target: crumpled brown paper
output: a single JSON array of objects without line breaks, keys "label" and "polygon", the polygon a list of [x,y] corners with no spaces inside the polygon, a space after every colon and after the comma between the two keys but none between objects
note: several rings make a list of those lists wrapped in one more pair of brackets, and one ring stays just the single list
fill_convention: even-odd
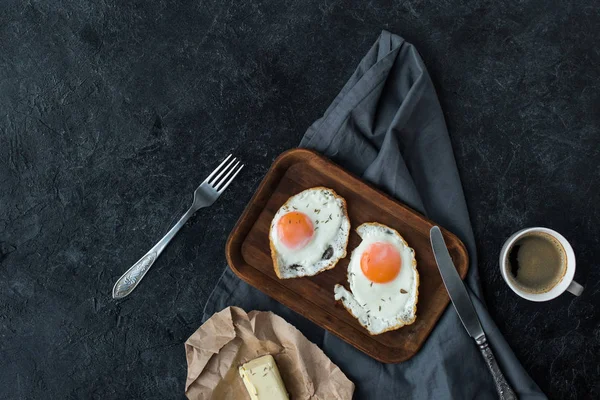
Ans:
[{"label": "crumpled brown paper", "polygon": [[354,385],[336,365],[332,363],[318,347],[303,336],[301,332],[280,317],[270,312],[252,311],[248,314],[239,307],[229,307],[215,314],[200,327],[185,343],[188,368],[185,394],[190,400],[203,399],[234,399],[246,400],[250,398],[238,373],[238,368],[241,364],[270,353],[275,359],[288,392],[292,400],[340,400],[351,399],[354,391]]}]

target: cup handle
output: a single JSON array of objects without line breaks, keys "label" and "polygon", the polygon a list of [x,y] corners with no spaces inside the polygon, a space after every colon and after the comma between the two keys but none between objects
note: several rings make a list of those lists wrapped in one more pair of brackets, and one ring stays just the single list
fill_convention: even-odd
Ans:
[{"label": "cup handle", "polygon": [[584,289],[584,287],[576,282],[577,281],[572,281],[566,290],[576,296],[580,296],[582,293]]}]

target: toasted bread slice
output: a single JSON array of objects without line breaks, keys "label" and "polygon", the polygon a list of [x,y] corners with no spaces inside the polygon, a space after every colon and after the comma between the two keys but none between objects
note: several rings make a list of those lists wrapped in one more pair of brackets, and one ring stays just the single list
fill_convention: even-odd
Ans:
[{"label": "toasted bread slice", "polygon": [[[306,276],[313,276],[321,272],[334,268],[338,261],[346,256],[346,250],[349,236],[350,224],[347,212],[347,207],[345,199],[338,195],[334,190],[324,187],[314,187],[303,191],[289,198],[276,213],[271,224],[269,236],[270,249],[274,270],[279,279],[283,279],[294,278]],[[305,198],[309,192],[318,192],[318,196],[323,196],[326,202],[339,211],[335,216],[339,216],[340,224],[332,243],[323,243],[326,245],[320,258],[313,262],[288,262],[277,250],[277,229],[276,224],[280,217],[294,208],[295,200]],[[323,244],[318,244],[322,247]]]}]

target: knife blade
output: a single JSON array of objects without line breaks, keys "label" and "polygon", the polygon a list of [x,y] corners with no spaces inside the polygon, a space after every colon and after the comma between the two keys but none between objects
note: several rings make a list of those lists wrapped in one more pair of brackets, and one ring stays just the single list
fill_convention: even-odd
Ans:
[{"label": "knife blade", "polygon": [[452,302],[463,325],[471,337],[476,340],[481,337],[484,333],[481,325],[468,294],[466,288],[459,275],[451,258],[439,227],[435,226],[430,230],[430,238],[435,259],[443,281]]},{"label": "knife blade", "polygon": [[491,373],[500,399],[505,400],[513,400],[518,398],[506,380],[497,363],[488,342],[480,322],[465,286],[458,273],[452,260],[439,227],[435,226],[430,229],[430,239],[435,259],[443,281],[453,305],[463,325],[470,336],[474,338]]}]

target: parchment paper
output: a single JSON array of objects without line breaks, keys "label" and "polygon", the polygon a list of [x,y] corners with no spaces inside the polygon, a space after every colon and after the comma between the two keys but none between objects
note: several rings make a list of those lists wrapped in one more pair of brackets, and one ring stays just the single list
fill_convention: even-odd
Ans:
[{"label": "parchment paper", "polygon": [[205,399],[234,399],[246,400],[250,398],[238,373],[238,367],[245,362],[270,353],[275,359],[288,392],[293,400],[307,399],[314,400],[338,400],[351,399],[354,391],[354,385],[344,374],[317,346],[306,339],[300,331],[272,312],[251,311],[248,315],[243,309],[236,307],[227,307],[207,320],[185,343],[188,368],[186,387],[186,395],[190,400]]}]

